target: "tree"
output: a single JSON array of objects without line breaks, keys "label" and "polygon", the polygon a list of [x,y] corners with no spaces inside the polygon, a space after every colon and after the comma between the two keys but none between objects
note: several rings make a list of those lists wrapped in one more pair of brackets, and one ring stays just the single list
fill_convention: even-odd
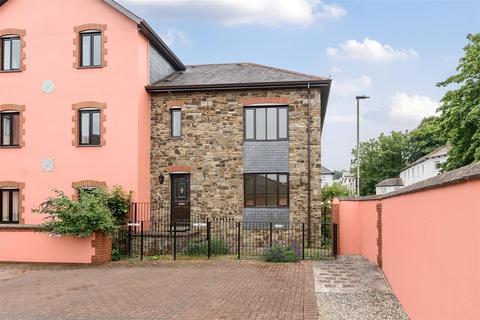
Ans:
[{"label": "tree", "polygon": [[[393,131],[389,136],[382,133],[379,137],[365,142],[361,142],[360,147],[360,156],[361,160],[360,167],[360,194],[363,195],[373,194],[375,191],[375,185],[379,182],[387,178],[397,177],[401,171],[407,164],[408,152],[407,154],[408,137],[407,133]],[[351,167],[352,172],[356,172],[356,148],[351,152],[355,157]]]},{"label": "tree", "polygon": [[468,42],[464,49],[464,55],[460,60],[456,75],[451,76],[444,81],[437,84],[437,86],[442,87],[454,85],[456,89],[449,90],[442,99],[442,104],[438,111],[442,112],[439,120],[441,129],[452,146],[447,161],[442,168],[449,171],[471,163],[480,160],[480,33],[467,35]]},{"label": "tree", "polygon": [[337,180],[341,178],[343,174],[343,171],[339,170],[335,170],[333,171],[334,175],[334,177],[333,175],[334,180]]},{"label": "tree", "polygon": [[423,119],[419,126],[410,132],[408,134],[407,162],[410,163],[428,154],[446,144],[447,142],[446,138],[441,128],[439,118],[437,117],[428,117]]},{"label": "tree", "polygon": [[347,196],[351,195],[349,189],[342,185],[338,183],[333,183],[332,185],[326,186],[322,188],[321,189],[321,194],[322,202],[326,204],[331,202],[335,197],[346,196]]}]

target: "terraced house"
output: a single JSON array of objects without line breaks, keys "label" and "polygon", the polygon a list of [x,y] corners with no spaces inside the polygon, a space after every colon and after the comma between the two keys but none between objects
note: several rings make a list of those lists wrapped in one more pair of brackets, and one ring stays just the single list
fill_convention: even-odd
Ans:
[{"label": "terraced house", "polygon": [[132,192],[132,200],[136,202],[155,202],[165,204],[169,209],[163,218],[187,220],[191,217],[230,216],[246,220],[299,221],[309,222],[318,217],[320,204],[320,136],[330,88],[330,79],[249,63],[198,65],[185,65],[145,21],[112,0],[39,1],[29,0],[0,0],[0,118],[0,228],[4,229],[0,235],[14,237],[18,230],[14,225],[32,226],[42,222],[44,217],[30,213],[56,189],[75,195],[78,188],[95,188],[118,185]]}]

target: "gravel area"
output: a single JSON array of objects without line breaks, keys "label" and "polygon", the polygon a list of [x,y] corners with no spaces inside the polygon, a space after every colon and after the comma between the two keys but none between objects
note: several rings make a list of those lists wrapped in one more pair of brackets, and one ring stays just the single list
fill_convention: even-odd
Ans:
[{"label": "gravel area", "polygon": [[383,319],[388,320],[409,319],[395,296],[392,292],[387,283],[382,272],[378,267],[362,257],[354,256],[342,256],[337,259],[315,262],[313,266],[315,279],[315,288],[317,300],[319,319],[326,320],[358,320]]}]

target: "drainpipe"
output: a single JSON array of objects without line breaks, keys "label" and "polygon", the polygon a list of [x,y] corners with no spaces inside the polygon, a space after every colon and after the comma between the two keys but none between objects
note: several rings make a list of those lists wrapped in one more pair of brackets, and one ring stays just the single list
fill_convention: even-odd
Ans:
[{"label": "drainpipe", "polygon": [[308,245],[310,248],[311,242],[311,95],[310,82],[307,86],[308,92],[308,112],[307,135],[307,191],[308,202],[307,211],[307,217],[308,221],[307,226],[307,235]]}]

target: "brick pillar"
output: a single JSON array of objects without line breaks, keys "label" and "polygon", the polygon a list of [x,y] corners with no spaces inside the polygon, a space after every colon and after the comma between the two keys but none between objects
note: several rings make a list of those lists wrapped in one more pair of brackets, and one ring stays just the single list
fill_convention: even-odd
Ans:
[{"label": "brick pillar", "polygon": [[377,240],[377,262],[380,268],[382,268],[383,261],[382,260],[382,203],[380,202],[376,204],[377,214],[377,235],[378,233]]},{"label": "brick pillar", "polygon": [[[339,227],[340,206],[340,204],[338,203],[332,203],[331,212],[332,225],[333,224],[337,224],[337,240],[336,238],[337,244],[337,254],[341,253],[340,252],[340,233],[341,231]],[[334,236],[333,229],[332,230],[332,240],[333,240],[333,234]],[[333,241],[332,241],[332,245],[333,245]]]},{"label": "brick pillar", "polygon": [[92,264],[101,264],[106,263],[111,261],[112,247],[112,238],[104,233],[100,232],[95,232],[95,238],[92,242],[92,247],[94,248],[95,252],[92,258]]}]

